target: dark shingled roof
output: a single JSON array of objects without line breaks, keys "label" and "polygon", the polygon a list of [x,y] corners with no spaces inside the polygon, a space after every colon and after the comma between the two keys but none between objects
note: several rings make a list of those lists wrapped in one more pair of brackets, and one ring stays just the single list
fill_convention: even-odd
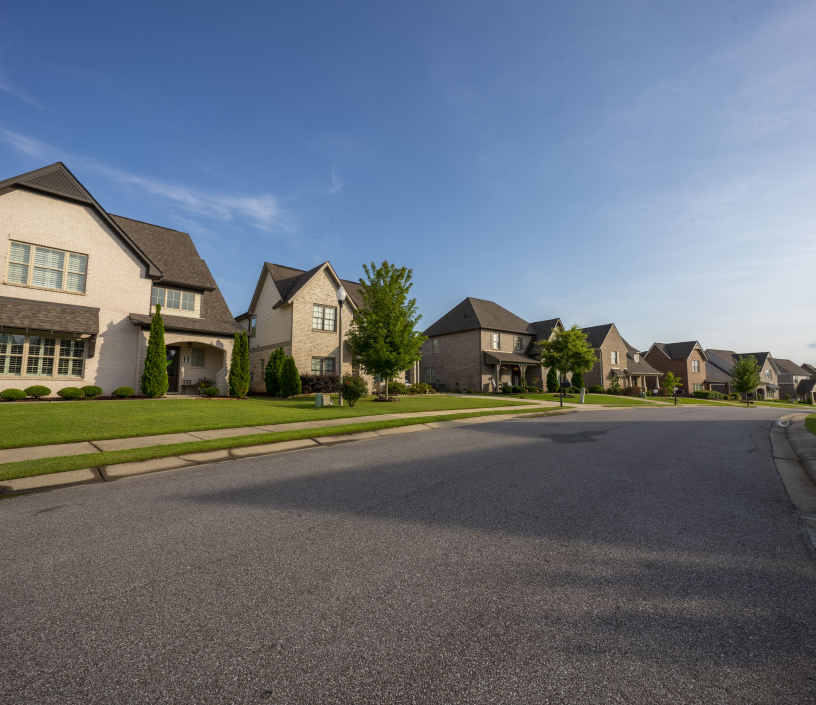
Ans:
[{"label": "dark shingled roof", "polygon": [[40,330],[87,334],[99,334],[99,308],[7,297],[0,297],[0,326],[11,328],[25,328]]},{"label": "dark shingled roof", "polygon": [[511,333],[528,334],[536,333],[530,324],[494,302],[468,297],[424,331],[423,335],[431,337],[478,329],[487,329]]},{"label": "dark shingled roof", "polygon": [[535,335],[537,341],[549,340],[554,330],[558,327],[564,328],[559,318],[555,318],[549,320],[534,322],[529,324]]},{"label": "dark shingled roof", "polygon": [[781,372],[802,376],[808,376],[812,373],[798,365],[787,359],[774,358]]},{"label": "dark shingled roof", "polygon": [[716,359],[711,362],[724,372],[729,373],[736,357],[745,358],[750,356],[754,356],[760,368],[763,368],[766,362],[770,359],[772,366],[776,364],[769,352],[737,353],[733,351],[712,349],[707,349],[706,352],[707,357],[713,355],[723,360],[727,365],[720,364]]},{"label": "dark shingled roof", "polygon": [[725,372],[721,370],[709,361],[704,362],[706,375],[705,380],[706,382],[721,383],[727,383],[731,381],[731,377]]},{"label": "dark shingled roof", "polygon": [[805,393],[813,391],[816,386],[816,380],[815,376],[810,378],[806,379],[799,382],[796,388],[796,393]]},{"label": "dark shingled roof", "polygon": [[613,323],[590,327],[582,328],[582,332],[586,334],[589,345],[593,348],[600,348],[607,337],[614,324]]},{"label": "dark shingled roof", "polygon": [[[266,262],[265,267],[272,277],[283,300],[287,301],[297,293],[327,262],[317,266],[307,271]],[[358,308],[362,306],[361,286],[359,282],[355,282],[348,280],[340,279],[341,283],[354,304]]]},{"label": "dark shingled roof", "polygon": [[812,375],[816,375],[816,367],[808,363],[803,363],[802,367],[810,374]]},{"label": "dark shingled roof", "polygon": [[532,358],[522,354],[514,352],[506,352],[490,350],[483,351],[485,364],[489,365],[496,364],[496,362],[506,362],[518,364],[535,365],[541,365],[540,360]]},{"label": "dark shingled roof", "polygon": [[685,342],[664,344],[666,343],[653,343],[660,349],[672,360],[677,360],[688,359],[697,345],[699,345],[698,341],[689,341]]},{"label": "dark shingled roof", "polygon": [[[167,315],[161,313],[165,330],[180,331],[232,336],[244,330],[234,321],[222,320],[210,318],[199,318],[180,316]],[[143,328],[149,328],[151,323],[151,315],[130,313],[129,316],[132,322]]]},{"label": "dark shingled roof", "polygon": [[[623,339],[623,341],[627,348],[627,362],[626,366],[627,370],[630,375],[652,375],[661,376],[665,374],[657,370],[650,365],[639,352],[636,348]],[[634,355],[639,354],[639,360],[635,362]]]}]

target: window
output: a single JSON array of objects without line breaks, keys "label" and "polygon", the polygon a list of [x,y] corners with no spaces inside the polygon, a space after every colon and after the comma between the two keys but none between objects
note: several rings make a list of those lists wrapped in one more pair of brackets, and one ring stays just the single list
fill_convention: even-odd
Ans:
[{"label": "window", "polygon": [[635,353],[634,356],[634,360],[636,363],[640,361],[639,360],[640,357],[638,353]]},{"label": "window", "polygon": [[250,327],[249,334],[253,337],[256,333],[256,318],[254,315],[250,320]]},{"label": "window", "polygon": [[0,375],[4,375],[17,376],[21,375],[25,336],[2,333],[0,333]]},{"label": "window", "polygon": [[59,360],[57,376],[63,376],[81,377],[83,373],[84,341],[73,339],[62,339],[60,343]]},{"label": "window", "polygon": [[514,336],[514,350],[522,350],[523,344],[523,340],[522,336]]},{"label": "window", "polygon": [[765,376],[766,380],[771,380],[772,378],[772,374],[770,369],[766,369],[768,370],[765,370]]},{"label": "window", "polygon": [[491,333],[491,348],[495,350],[500,350],[500,333]]},{"label": "window", "polygon": [[313,306],[313,329],[317,330],[336,331],[336,308],[315,304]]},{"label": "window", "polygon": [[151,309],[158,304],[164,308],[180,310],[195,311],[195,293],[184,292],[157,287],[153,287],[151,298]]},{"label": "window", "polygon": [[[7,281],[13,283],[80,293],[84,293],[87,268],[87,256],[63,251],[15,242],[11,242]],[[34,250],[32,262],[32,249]]]},{"label": "window", "polygon": [[433,339],[432,344],[432,352],[434,353],[438,353],[439,351],[439,340],[437,339]]},{"label": "window", "polygon": [[426,368],[425,373],[425,384],[436,384],[435,368]]},{"label": "window", "polygon": [[313,357],[311,367],[312,374],[318,375],[323,374],[333,374],[335,371],[335,358],[327,358]]},{"label": "window", "polygon": [[692,372],[699,372],[700,370],[700,366],[699,361],[693,359],[692,364]]},{"label": "window", "polygon": [[611,364],[618,364],[618,352],[616,351],[611,351]]},{"label": "window", "polygon": [[703,390],[703,384],[692,384],[692,391],[699,391]]},{"label": "window", "polygon": [[31,376],[53,376],[56,342],[56,338],[48,338],[32,335],[29,339],[29,344],[26,371],[26,375]]},{"label": "window", "polygon": [[204,367],[204,362],[205,352],[203,348],[192,348],[192,366],[197,367]]}]

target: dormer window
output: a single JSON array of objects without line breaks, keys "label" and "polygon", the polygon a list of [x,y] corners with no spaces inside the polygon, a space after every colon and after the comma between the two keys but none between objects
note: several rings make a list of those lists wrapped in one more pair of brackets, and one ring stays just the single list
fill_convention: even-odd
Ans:
[{"label": "dormer window", "polygon": [[634,360],[636,363],[639,362],[640,357],[638,353],[635,353],[634,356]]},{"label": "dormer window", "polygon": [[158,304],[164,308],[189,311],[195,311],[195,294],[191,293],[157,287],[153,287],[151,301],[151,310]]},{"label": "dormer window", "polygon": [[22,285],[84,294],[87,269],[87,255],[74,253],[16,242],[11,242],[6,282]]}]

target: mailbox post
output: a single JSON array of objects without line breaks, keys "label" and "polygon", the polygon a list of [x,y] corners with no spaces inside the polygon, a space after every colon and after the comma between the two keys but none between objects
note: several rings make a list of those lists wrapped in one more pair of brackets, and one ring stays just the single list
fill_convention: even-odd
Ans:
[{"label": "mailbox post", "polygon": [[560,406],[563,407],[563,399],[567,391],[571,386],[570,382],[563,380],[560,384],[561,391],[560,400]]}]

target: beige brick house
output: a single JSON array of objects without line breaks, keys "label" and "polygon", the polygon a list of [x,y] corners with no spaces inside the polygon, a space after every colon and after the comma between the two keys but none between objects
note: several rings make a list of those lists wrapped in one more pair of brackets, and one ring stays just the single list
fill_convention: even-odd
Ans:
[{"label": "beige brick house", "polygon": [[211,378],[224,393],[234,334],[239,330],[205,262],[200,257],[188,234],[107,213],[61,162],[0,182],[0,389],[45,385],[55,392],[65,386],[98,385],[108,394],[117,387],[130,386],[139,392],[151,314],[156,301],[163,305],[171,393],[191,392],[198,378]]},{"label": "beige brick house", "polygon": [[[259,280],[247,311],[235,318],[250,334],[250,350],[251,391],[265,392],[264,369],[273,351],[282,346],[286,355],[293,357],[299,372],[307,374],[339,374],[339,330],[341,316],[344,342],[354,314],[362,304],[360,283],[339,278],[330,263],[326,262],[308,271],[266,262],[263,266]],[[344,343],[343,356],[343,375],[352,372],[354,365],[348,346]],[[341,287],[346,291],[347,297],[341,313],[336,292]],[[377,389],[380,383],[369,376],[370,388]]]},{"label": "beige brick house", "polygon": [[614,323],[582,328],[587,337],[588,344],[595,350],[597,360],[592,370],[583,374],[584,386],[589,387],[597,384],[607,390],[612,384],[612,380],[616,378],[622,387],[636,386],[648,391],[658,387],[661,371],[652,367],[639,351],[624,340]]},{"label": "beige brick house", "polygon": [[518,385],[522,379],[527,384],[541,387],[546,376],[546,372],[539,360],[531,356],[536,341],[550,338],[556,329],[562,327],[560,319],[529,323],[494,302],[468,297],[423,332],[428,338],[421,348],[422,357],[419,367],[420,381],[433,385],[441,391],[469,390],[484,392],[499,390],[505,384]]},{"label": "beige brick house", "polygon": [[696,340],[677,343],[654,343],[645,355],[647,362],[654,368],[664,373],[671,372],[682,380],[681,384],[684,394],[689,395],[696,391],[709,389],[726,393],[730,391],[730,378],[722,379],[723,373],[719,371],[712,365],[707,365],[708,359],[701,345]]}]

